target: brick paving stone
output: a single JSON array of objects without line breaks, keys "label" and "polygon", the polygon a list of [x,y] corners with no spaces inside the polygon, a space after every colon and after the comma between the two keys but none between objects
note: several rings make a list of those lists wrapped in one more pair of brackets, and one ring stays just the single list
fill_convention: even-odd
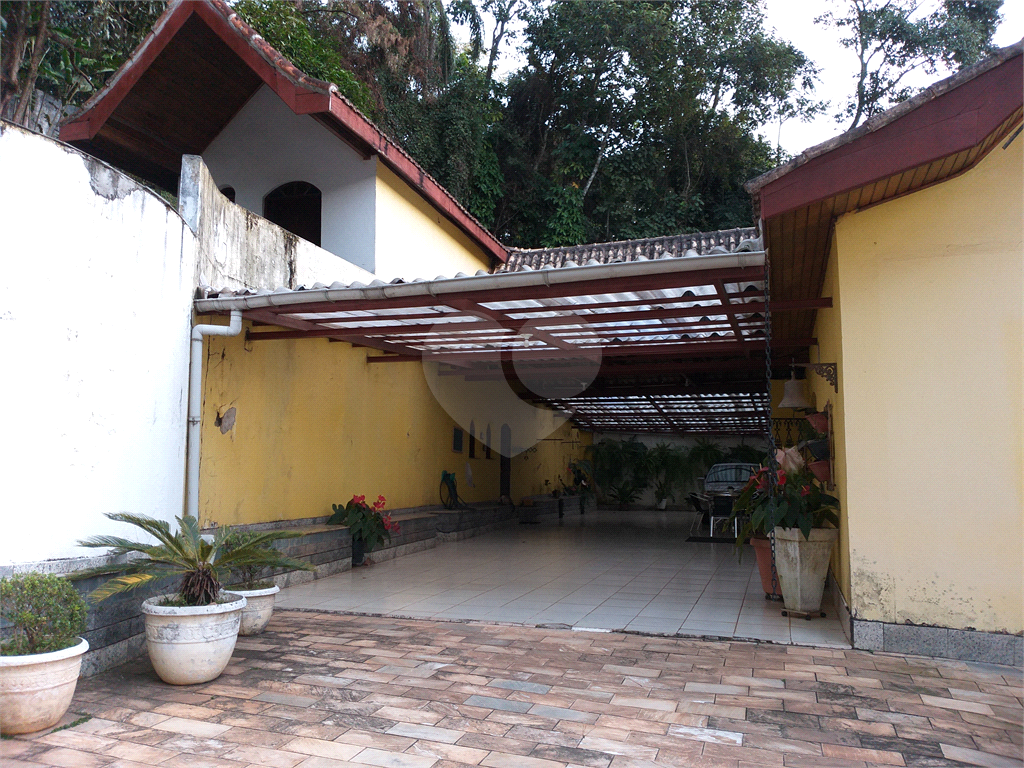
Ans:
[{"label": "brick paving stone", "polygon": [[952,765],[1021,766],[1024,752],[1024,686],[1020,669],[861,651],[578,631],[279,610],[265,635],[240,639],[227,674],[207,685],[177,688],[159,683],[145,657],[99,676],[81,680],[65,725],[88,713],[93,719],[66,730],[23,736],[0,743],[3,766],[214,768],[340,768],[371,765],[392,768],[647,768],[674,766],[698,768],[864,768],[887,765],[927,768]]}]

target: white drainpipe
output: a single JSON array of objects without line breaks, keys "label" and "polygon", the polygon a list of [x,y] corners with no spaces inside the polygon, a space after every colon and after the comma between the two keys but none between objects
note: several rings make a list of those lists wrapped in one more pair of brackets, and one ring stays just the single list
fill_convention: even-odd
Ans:
[{"label": "white drainpipe", "polygon": [[188,412],[186,477],[187,498],[186,503],[186,514],[198,519],[201,429],[203,341],[203,336],[235,336],[240,333],[242,326],[242,311],[234,308],[230,313],[230,325],[201,324],[193,326],[191,333],[190,374]]}]

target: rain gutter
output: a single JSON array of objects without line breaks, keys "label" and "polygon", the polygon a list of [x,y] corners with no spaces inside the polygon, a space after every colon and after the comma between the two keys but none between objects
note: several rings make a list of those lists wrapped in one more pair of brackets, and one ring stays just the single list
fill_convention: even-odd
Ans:
[{"label": "rain gutter", "polygon": [[203,336],[237,336],[242,330],[242,314],[240,309],[232,309],[229,325],[200,324],[193,326],[191,333],[190,370],[186,456],[186,514],[198,519],[201,429]]}]

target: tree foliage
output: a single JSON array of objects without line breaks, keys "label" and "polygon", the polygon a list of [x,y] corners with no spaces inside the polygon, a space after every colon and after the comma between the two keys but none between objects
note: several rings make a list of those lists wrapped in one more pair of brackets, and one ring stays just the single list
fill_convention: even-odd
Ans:
[{"label": "tree foliage", "polygon": [[369,88],[342,65],[341,55],[335,47],[325,44],[316,36],[295,4],[274,0],[239,0],[233,8],[275,48],[306,74],[312,77],[333,83],[338,86],[339,91],[361,109],[367,111],[372,109]]},{"label": "tree foliage", "polygon": [[139,3],[122,0],[104,0],[69,2],[42,1],[0,2],[0,15],[3,31],[0,93],[5,115],[10,114],[15,123],[23,123],[30,104],[29,96],[36,87],[69,107],[78,106],[103,85],[106,80],[126,59],[147,34],[166,6],[164,1]]},{"label": "tree foliage", "polygon": [[[275,47],[311,76],[332,81],[508,246],[530,247],[637,238],[750,225],[753,211],[741,184],[785,159],[757,134],[765,125],[812,116],[826,107],[813,96],[817,69],[798,48],[766,28],[760,0],[447,0],[289,0],[238,0],[232,6]],[[915,0],[842,0],[850,5],[820,20],[839,27],[862,61],[855,95],[842,108],[841,118],[855,125],[911,93],[905,77],[912,71],[967,66],[989,51],[1002,0],[946,0],[933,14],[915,14]],[[4,104],[37,84],[67,103],[77,104],[96,89],[141,40],[165,4],[111,1],[2,3]],[[500,58],[514,40],[522,63],[507,75],[498,75]],[[451,25],[464,24],[469,42],[459,50]]]},{"label": "tree foliage", "polygon": [[563,245],[587,241],[623,239],[750,224],[751,211],[741,183],[776,162],[770,146],[756,137],[756,127],[779,115],[787,103],[791,111],[807,109],[789,98],[814,77],[813,65],[794,47],[768,35],[755,1],[737,0],[713,4],[686,1],[666,3],[568,2],[532,6],[524,35],[525,66],[511,76],[504,91],[506,107],[503,123],[496,127],[507,187],[492,226],[509,242],[521,245]]},{"label": "tree foliage", "polygon": [[993,50],[992,38],[1000,19],[1001,0],[945,0],[939,8],[926,15],[919,14],[919,0],[845,0],[845,15],[829,12],[819,17],[816,22],[837,27],[844,35],[840,42],[855,53],[859,64],[853,93],[835,116],[837,122],[849,121],[848,129],[912,96],[916,89],[907,82],[907,77],[918,70],[933,76],[941,66],[953,71],[975,63]]}]

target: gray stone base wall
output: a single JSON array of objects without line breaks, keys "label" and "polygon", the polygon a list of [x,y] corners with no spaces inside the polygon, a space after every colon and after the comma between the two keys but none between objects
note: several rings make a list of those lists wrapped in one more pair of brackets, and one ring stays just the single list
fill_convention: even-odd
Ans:
[{"label": "gray stone base wall", "polygon": [[847,637],[855,649],[898,653],[1024,667],[1024,636],[969,630],[867,621],[854,618],[836,581],[830,571],[827,586],[832,595],[833,607]]},{"label": "gray stone base wall", "polygon": [[428,539],[424,538],[402,544],[381,549],[377,549],[365,555],[364,560],[370,563],[378,563],[412,554],[437,547],[438,539],[436,535]]},{"label": "gray stone base wall", "polygon": [[909,654],[1024,667],[1024,636],[958,629],[867,621],[854,618],[852,622],[852,645],[858,649]]},{"label": "gray stone base wall", "polygon": [[138,656],[145,652],[146,646],[146,637],[144,631],[115,643],[91,650],[84,655],[80,674],[84,677],[88,677],[98,674]]},{"label": "gray stone base wall", "polygon": [[[143,599],[173,592],[177,585],[174,579],[163,579],[145,588],[114,596],[98,604],[90,604],[86,631],[83,636],[90,644],[90,650],[83,658],[82,676],[95,675],[137,656],[145,651],[144,620],[139,608]],[[434,547],[441,542],[478,535],[486,530],[518,522],[511,506],[484,505],[451,511],[440,508],[419,508],[393,511],[401,529],[390,546],[367,555],[371,562],[380,562]],[[239,526],[251,530],[287,529],[302,532],[300,537],[276,541],[273,545],[287,555],[314,564],[314,571],[294,571],[265,575],[283,588],[334,575],[351,569],[351,537],[347,527],[326,525],[326,517]],[[95,557],[21,564],[0,571],[0,575],[32,571],[66,574],[106,562],[105,558]],[[75,583],[81,594],[86,595],[96,589],[107,577],[97,577]]]}]

